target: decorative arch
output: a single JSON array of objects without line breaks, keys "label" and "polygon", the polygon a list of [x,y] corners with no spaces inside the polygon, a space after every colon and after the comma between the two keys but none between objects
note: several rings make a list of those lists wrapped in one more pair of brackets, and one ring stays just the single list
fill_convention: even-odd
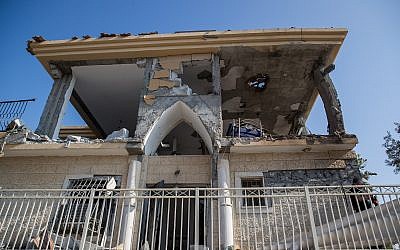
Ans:
[{"label": "decorative arch", "polygon": [[200,135],[204,142],[210,154],[213,152],[212,141],[210,136],[206,128],[196,113],[182,101],[178,101],[164,111],[160,117],[156,120],[150,129],[147,133],[144,139],[144,155],[152,155],[156,152],[158,147],[162,141],[180,122],[184,121],[188,124]]}]

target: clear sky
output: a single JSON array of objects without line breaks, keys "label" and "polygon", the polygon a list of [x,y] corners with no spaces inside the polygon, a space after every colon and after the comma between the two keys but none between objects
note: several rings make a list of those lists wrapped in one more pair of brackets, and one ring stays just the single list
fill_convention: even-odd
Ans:
[{"label": "clear sky", "polygon": [[[400,176],[394,175],[391,168],[386,166],[384,162],[386,156],[382,144],[387,130],[393,131],[393,121],[400,121],[400,82],[399,78],[400,64],[400,1],[337,0],[293,1],[284,0],[274,1],[145,1],[94,0],[90,1],[75,0],[61,1],[48,0],[35,1],[0,0],[0,54],[2,58],[0,65],[0,100],[7,100],[29,98],[37,98],[37,101],[30,105],[22,118],[29,127],[35,130],[52,83],[51,79],[36,59],[26,51],[26,41],[35,35],[41,35],[48,39],[66,39],[87,34],[97,37],[100,32],[117,33],[131,32],[135,34],[143,32],[157,31],[162,34],[182,30],[216,29],[221,30],[298,27],[343,27],[348,29],[349,33],[336,60],[336,70],[330,74],[337,89],[342,105],[347,132],[358,135],[359,143],[355,150],[368,160],[367,169],[380,173],[370,181],[376,184],[397,184]],[[319,100],[314,107],[308,122],[310,129],[315,133],[326,133],[326,119],[322,104]],[[79,122],[79,119],[70,106],[65,122],[71,124]]]}]

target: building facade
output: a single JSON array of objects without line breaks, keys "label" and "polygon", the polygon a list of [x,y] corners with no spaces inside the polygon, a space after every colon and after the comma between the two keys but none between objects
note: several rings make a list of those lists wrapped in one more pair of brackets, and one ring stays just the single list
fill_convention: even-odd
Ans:
[{"label": "building facade", "polygon": [[[339,98],[329,74],[334,68],[334,61],[348,31],[344,29],[293,29],[178,32],[174,34],[102,34],[97,38],[85,37],[50,41],[38,36],[29,41],[27,50],[39,60],[54,82],[35,133],[20,129],[7,137],[0,162],[0,186],[4,191],[1,213],[4,219],[0,229],[1,247],[16,248],[35,244],[43,249],[97,248],[128,249],[258,249],[345,247],[342,238],[355,231],[346,242],[348,248],[369,246],[369,231],[362,235],[352,228],[350,220],[354,219],[355,226],[362,218],[349,209],[351,200],[342,189],[333,201],[316,195],[316,186],[347,186],[361,176],[353,149],[357,143],[357,136],[346,133]],[[328,122],[326,135],[314,135],[306,127],[307,118],[318,96],[322,98]],[[70,101],[87,125],[83,127],[62,126],[62,118]],[[342,228],[323,239],[324,229],[350,211],[347,226],[341,221]],[[371,245],[385,246],[385,238],[395,235],[398,221]],[[24,234],[16,229],[19,222],[29,228]],[[30,203],[22,197],[29,197]]]}]

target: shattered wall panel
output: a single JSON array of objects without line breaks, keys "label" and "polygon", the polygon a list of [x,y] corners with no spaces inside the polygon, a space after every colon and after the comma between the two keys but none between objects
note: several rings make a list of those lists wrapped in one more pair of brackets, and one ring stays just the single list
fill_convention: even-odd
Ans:
[{"label": "shattered wall panel", "polygon": [[264,177],[266,186],[273,187],[305,186],[306,185],[310,186],[341,185],[353,185],[353,178],[362,178],[361,173],[357,165],[356,160],[346,160],[345,167],[344,169],[313,169],[291,170],[278,171],[276,170],[272,171],[264,172]]}]

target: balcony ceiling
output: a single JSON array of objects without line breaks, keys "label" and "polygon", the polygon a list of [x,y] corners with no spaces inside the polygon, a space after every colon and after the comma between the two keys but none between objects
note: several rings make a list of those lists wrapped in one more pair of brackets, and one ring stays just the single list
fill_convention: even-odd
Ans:
[{"label": "balcony ceiling", "polygon": [[144,68],[140,68],[135,64],[117,64],[115,65],[104,65],[86,66],[72,67],[73,74],[77,79],[75,90],[105,133],[108,134],[117,129],[122,128],[126,128],[130,131],[132,136],[135,129],[139,101],[140,91],[143,87]]},{"label": "balcony ceiling", "polygon": [[[282,134],[288,134],[295,116],[300,114],[306,119],[317,97],[317,92],[312,77],[312,71],[315,66],[325,61],[330,52],[334,47],[330,45],[305,45],[285,45],[270,47],[265,49],[244,47],[227,48],[221,49],[221,58],[224,59],[225,66],[222,70],[221,74],[222,100],[223,119],[231,119],[239,117],[243,119],[253,119],[258,118],[262,121],[263,127],[271,133]],[[247,84],[249,78],[258,74],[267,74],[270,78],[265,91],[257,91]]]}]

